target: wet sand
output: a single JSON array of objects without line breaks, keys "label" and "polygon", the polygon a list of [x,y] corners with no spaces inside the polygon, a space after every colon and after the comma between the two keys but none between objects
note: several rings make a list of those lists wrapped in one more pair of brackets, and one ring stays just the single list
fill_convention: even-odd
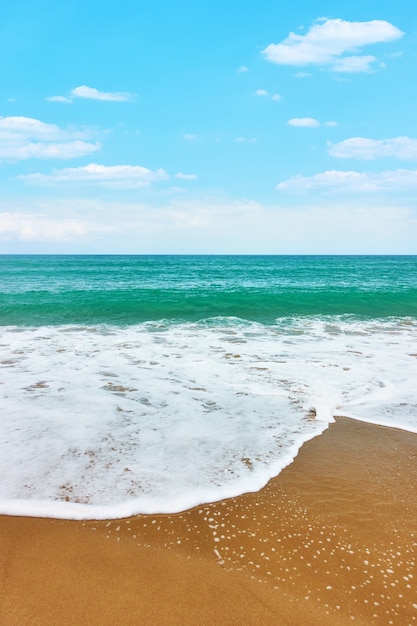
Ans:
[{"label": "wet sand", "polygon": [[370,624],[404,626],[417,623],[417,435],[341,418],[322,435],[304,445],[296,460],[260,492],[200,507],[177,515],[143,516],[128,519],[96,522],[72,522],[26,518],[0,517],[0,624],[14,625],[125,624],[246,624],[319,625]]}]

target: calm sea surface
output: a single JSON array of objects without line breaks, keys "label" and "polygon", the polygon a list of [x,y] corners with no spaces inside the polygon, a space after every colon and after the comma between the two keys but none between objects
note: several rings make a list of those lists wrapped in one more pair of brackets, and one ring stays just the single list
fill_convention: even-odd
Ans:
[{"label": "calm sea surface", "polygon": [[171,512],[261,487],[293,459],[303,442],[321,433],[336,414],[417,432],[417,257],[327,256],[0,256],[0,512],[73,518],[116,517],[141,512]]}]

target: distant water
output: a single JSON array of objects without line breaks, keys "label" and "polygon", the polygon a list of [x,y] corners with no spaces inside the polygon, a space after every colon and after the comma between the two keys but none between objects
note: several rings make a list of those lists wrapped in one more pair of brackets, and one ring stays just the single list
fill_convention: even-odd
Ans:
[{"label": "distant water", "polygon": [[279,256],[0,256],[0,513],[76,518],[117,517],[142,512],[171,512],[260,488],[290,462],[305,441],[320,434],[336,414],[417,432],[417,257]]}]

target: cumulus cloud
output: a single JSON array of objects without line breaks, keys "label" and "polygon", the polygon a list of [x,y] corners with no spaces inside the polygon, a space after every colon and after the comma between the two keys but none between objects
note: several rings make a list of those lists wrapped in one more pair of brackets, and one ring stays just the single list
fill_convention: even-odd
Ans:
[{"label": "cumulus cloud", "polygon": [[91,163],[90,165],[74,168],[54,169],[50,175],[38,174],[22,175],[18,177],[25,182],[34,185],[53,185],[57,183],[79,183],[94,184],[103,186],[130,189],[135,189],[149,186],[151,183],[169,179],[169,175],[163,169],[153,170],[140,166],[121,165],[111,166],[107,166]]},{"label": "cumulus cloud", "polygon": [[54,124],[49,124],[33,118],[18,116],[11,117],[4,117],[0,118],[0,139],[13,139],[17,137],[29,137],[34,139],[47,140],[54,140],[61,139],[68,136],[67,131],[64,131]]},{"label": "cumulus cloud", "polygon": [[18,116],[0,118],[0,160],[8,160],[13,161],[33,158],[44,159],[55,158],[70,159],[90,154],[102,148],[100,144],[85,141],[91,134],[87,131],[65,130],[54,124],[49,124],[33,118]]},{"label": "cumulus cloud", "polygon": [[30,158],[45,159],[50,159],[54,158],[61,159],[69,159],[76,158],[90,154],[100,149],[100,144],[93,144],[81,141],[75,141],[62,143],[58,142],[52,143],[27,143],[20,145],[12,145],[8,144],[4,146],[0,145],[0,159],[9,160],[25,160]]},{"label": "cumulus cloud", "polygon": [[329,192],[380,192],[395,191],[396,193],[417,190],[417,170],[398,169],[396,170],[389,170],[377,173],[370,173],[354,171],[348,171],[332,170],[305,177],[300,175],[294,176],[278,184],[275,189],[287,191],[302,191],[319,190]]},{"label": "cumulus cloud", "polygon": [[417,139],[404,136],[388,139],[376,140],[367,138],[357,137],[347,139],[338,143],[328,143],[328,151],[331,156],[338,158],[354,158],[364,160],[373,160],[382,157],[393,157],[402,160],[417,160]]},{"label": "cumulus cloud", "polygon": [[379,20],[374,20],[366,22],[351,22],[340,19],[327,19],[316,22],[304,35],[292,33],[280,43],[268,45],[262,52],[266,59],[271,62],[282,65],[305,66],[311,65],[328,66],[335,71],[342,72],[360,72],[369,71],[371,64],[377,59],[373,57],[346,53],[358,52],[365,46],[373,44],[390,42],[401,38],[404,33],[387,21]]},{"label": "cumulus cloud", "polygon": [[320,126],[320,122],[317,120],[313,118],[293,118],[289,120],[288,120],[287,124],[291,126],[300,127],[316,127]]},{"label": "cumulus cloud", "polygon": [[75,88],[71,90],[70,95],[77,98],[91,99],[105,101],[128,101],[134,99],[134,95],[127,92],[103,92],[93,88],[84,85]]},{"label": "cumulus cloud", "polygon": [[[333,65],[331,69],[336,72],[343,73],[347,73],[368,72],[372,70],[371,65],[377,60],[375,56],[369,55],[365,55],[361,56],[348,56],[337,60]],[[382,65],[380,63],[380,68]]]},{"label": "cumulus cloud", "polygon": [[257,96],[264,97],[268,97],[270,96],[273,101],[280,101],[282,100],[282,96],[276,93],[271,95],[270,94],[267,90],[263,89],[258,89],[253,93]]}]

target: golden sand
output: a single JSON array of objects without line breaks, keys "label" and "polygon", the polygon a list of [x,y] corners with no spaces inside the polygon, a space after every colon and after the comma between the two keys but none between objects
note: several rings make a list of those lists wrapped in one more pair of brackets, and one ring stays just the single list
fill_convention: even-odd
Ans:
[{"label": "golden sand", "polygon": [[338,419],[323,435],[305,444],[294,462],[259,492],[204,506],[177,515],[139,516],[130,519],[95,522],[78,522],[6,517],[0,518],[0,623],[9,625],[130,624],[223,624],[342,625],[346,624],[407,626],[417,624],[417,435],[344,419]]}]

